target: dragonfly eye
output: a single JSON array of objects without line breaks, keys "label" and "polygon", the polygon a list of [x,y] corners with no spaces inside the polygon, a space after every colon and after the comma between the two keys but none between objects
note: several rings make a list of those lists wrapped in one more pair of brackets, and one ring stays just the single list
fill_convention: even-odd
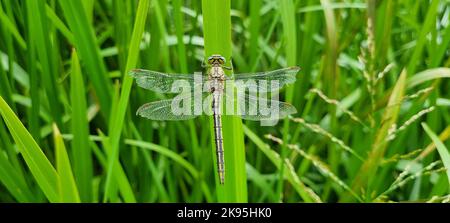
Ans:
[{"label": "dragonfly eye", "polygon": [[208,58],[208,64],[217,64],[224,65],[226,61],[224,57],[219,55],[213,55]]}]

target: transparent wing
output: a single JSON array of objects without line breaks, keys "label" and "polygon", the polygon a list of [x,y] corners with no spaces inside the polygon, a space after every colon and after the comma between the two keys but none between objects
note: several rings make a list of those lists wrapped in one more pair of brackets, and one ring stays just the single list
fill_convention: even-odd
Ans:
[{"label": "transparent wing", "polygon": [[187,84],[191,87],[195,87],[201,85],[202,81],[208,80],[200,75],[198,75],[199,78],[195,78],[194,75],[184,74],[170,74],[153,71],[140,69],[135,69],[131,71],[130,70],[129,75],[136,79],[136,83],[141,87],[150,90],[161,93],[178,93],[182,91],[181,88],[176,87],[174,88],[176,82],[180,87],[180,84]]},{"label": "transparent wing", "polygon": [[[288,103],[278,101],[265,98],[261,98],[254,96],[250,94],[244,94],[237,97],[237,108],[235,108],[235,115],[241,116],[242,119],[257,121],[260,120],[275,120],[282,119],[290,115],[297,113],[297,109],[292,105]],[[227,106],[230,101],[233,101],[233,97],[227,94],[226,97],[227,102]]]},{"label": "transparent wing", "polygon": [[241,74],[235,74],[234,79],[236,83],[243,83],[245,87],[249,89],[249,91],[270,92],[275,91],[281,89],[284,85],[296,82],[296,75],[300,68],[295,66],[296,67],[291,67],[272,71],[255,73]]},{"label": "transparent wing", "polygon": [[[195,94],[186,94],[177,96],[173,99],[163,100],[147,103],[143,105],[137,110],[136,115],[149,119],[154,120],[186,120],[194,118],[202,114],[200,109],[200,112],[195,109],[199,109],[195,107],[197,102],[193,98]],[[207,97],[208,93],[202,93],[201,98]],[[203,100],[198,100],[202,103],[203,103]],[[202,107],[199,108],[202,109]]]}]

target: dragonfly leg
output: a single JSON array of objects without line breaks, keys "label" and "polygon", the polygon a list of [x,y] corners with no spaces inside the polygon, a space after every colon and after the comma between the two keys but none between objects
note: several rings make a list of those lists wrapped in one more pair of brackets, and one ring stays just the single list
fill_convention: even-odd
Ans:
[{"label": "dragonfly leg", "polygon": [[233,64],[231,56],[230,59],[230,65],[232,66],[221,66],[225,69],[234,71],[233,70]]},{"label": "dragonfly leg", "polygon": [[234,80],[234,68],[232,60],[232,57],[230,57],[230,66],[223,66],[221,67],[227,70],[231,70],[231,76]]},{"label": "dragonfly leg", "polygon": [[210,65],[206,64],[204,60],[202,60],[201,68],[202,67],[203,68],[207,68],[212,67]]}]

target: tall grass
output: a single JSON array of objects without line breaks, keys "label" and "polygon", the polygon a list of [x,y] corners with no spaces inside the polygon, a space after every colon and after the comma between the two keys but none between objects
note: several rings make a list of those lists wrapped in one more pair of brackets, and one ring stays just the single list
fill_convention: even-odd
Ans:
[{"label": "tall grass", "polygon": [[[182,1],[123,1],[18,1],[0,0],[0,146],[0,201],[5,202],[335,202],[384,202],[423,201],[440,202],[448,200],[449,189],[450,69],[450,24],[448,20],[450,5],[448,1],[430,0],[413,2],[406,0],[357,1],[307,0],[258,1],[226,0]],[[216,52],[232,60],[235,73],[266,71],[293,65],[301,66],[296,82],[280,92],[280,99],[296,106],[298,113],[273,127],[261,127],[258,122],[243,121],[235,117],[223,117],[226,174],[225,185],[219,184],[216,171],[214,145],[210,117],[201,117],[191,121],[161,122],[142,119],[133,114],[142,103],[174,97],[144,90],[135,86],[127,74],[130,69],[139,68],[190,75],[196,71],[202,71],[201,61]]]}]

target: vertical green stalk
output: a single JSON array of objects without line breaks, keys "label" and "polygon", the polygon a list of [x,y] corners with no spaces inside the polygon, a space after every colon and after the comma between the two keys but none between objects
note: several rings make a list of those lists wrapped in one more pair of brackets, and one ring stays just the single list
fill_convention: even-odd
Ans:
[{"label": "vertical green stalk", "polygon": [[[281,21],[283,25],[283,29],[285,44],[285,50],[288,66],[296,66],[297,60],[297,34],[296,30],[295,7],[293,0],[281,0],[279,8],[281,17]],[[283,144],[281,154],[282,158],[280,161],[280,166],[279,179],[277,185],[277,197],[278,202],[283,199],[282,196],[284,181],[285,162],[284,161],[288,154],[288,149]],[[289,142],[289,138],[290,134],[289,120],[285,120],[283,124],[283,142]],[[293,98],[294,86],[289,86],[286,90],[286,101],[291,102]]]},{"label": "vertical green stalk", "polygon": [[[110,128],[111,150],[108,160],[108,166],[105,187],[105,191],[104,202],[106,202],[111,194],[110,194],[113,172],[115,169],[118,162],[119,154],[119,144],[129,100],[132,84],[132,78],[128,75],[124,75],[123,80],[123,84],[117,109],[112,117],[112,124]],[[150,2],[149,0],[141,0],[139,3],[130,44],[128,54],[126,66],[126,71],[133,69],[136,65],[138,60],[140,40],[141,40],[143,34]]]},{"label": "vertical green stalk", "polygon": [[[186,47],[183,41],[184,29],[184,23],[182,9],[182,0],[173,0],[174,12],[174,17],[176,30],[178,59],[179,57],[180,71],[186,74],[189,72],[188,69],[186,54]],[[201,157],[200,153],[201,151],[198,144],[198,136],[196,132],[194,120],[189,120],[188,122],[190,132],[191,140],[190,144],[192,148],[191,152],[192,151],[194,159],[194,163],[198,166],[199,162],[201,161]],[[198,197],[201,192],[201,188],[197,187],[196,186],[192,194],[193,197]]]},{"label": "vertical green stalk", "polygon": [[87,76],[92,83],[101,108],[100,110],[106,119],[110,118],[111,109],[110,111],[111,95],[112,89],[105,64],[102,59],[100,52],[100,47],[98,46],[94,30],[90,25],[88,16],[85,12],[84,7],[81,1],[58,1],[71,31],[74,35],[75,47],[84,66],[87,72]]},{"label": "vertical green stalk", "polygon": [[178,53],[180,68],[181,72],[186,73],[188,72],[188,69],[186,55],[186,49],[185,45],[183,41],[184,27],[183,15],[181,10],[182,6],[182,4],[181,0],[174,0],[173,2],[174,8],[174,12],[177,41]]},{"label": "vertical green stalk", "polygon": [[91,150],[90,150],[88,134],[89,134],[89,124],[87,118],[87,103],[85,97],[85,89],[77,52],[73,49],[72,56],[71,90],[70,91],[72,110],[72,119],[71,126],[73,134],[72,147],[72,158],[74,170],[73,170],[80,194],[82,202],[92,202],[92,190],[93,168]]},{"label": "vertical green stalk", "polygon": [[[339,81],[339,68],[337,65],[337,61],[339,52],[338,43],[338,35],[335,14],[332,8],[329,0],[321,0],[321,3],[324,8],[324,13],[326,28],[327,43],[326,48],[326,54],[324,59],[323,70],[323,79],[324,87],[327,93],[330,98],[337,98],[337,92]],[[339,164],[340,150],[337,149],[335,144],[329,141],[328,146],[329,155],[328,160],[332,171],[336,172]],[[328,105],[328,111],[330,115],[330,131],[333,135],[336,131],[337,126],[336,111],[336,107],[332,105]],[[322,196],[323,201],[327,199],[332,189],[331,186],[332,182],[328,181],[324,188],[324,192]]]},{"label": "vertical green stalk", "polygon": [[[247,188],[245,162],[245,151],[242,124],[242,121],[238,118],[233,116],[222,116],[223,134],[223,138],[225,162],[225,184],[220,185],[217,170],[215,173],[218,202],[247,202]],[[231,54],[232,50],[231,33],[230,0],[203,0],[202,5],[204,29],[205,53],[206,57],[213,54],[219,54],[223,56],[227,59],[227,65],[230,65]],[[212,142],[213,154],[216,154],[214,142]],[[212,118],[211,123],[212,126]]]},{"label": "vertical green stalk", "polygon": [[36,50],[36,46],[34,37],[33,32],[34,28],[33,23],[33,19],[32,8],[27,6],[26,9],[26,13],[27,21],[26,19],[27,33],[27,60],[28,70],[30,82],[30,91],[31,107],[29,110],[29,128],[32,135],[37,142],[40,142],[40,122],[39,118],[40,108],[39,85],[39,74],[37,68]]},{"label": "vertical green stalk", "polygon": [[255,64],[258,57],[257,55],[259,50],[258,43],[260,32],[261,19],[260,16],[260,10],[262,3],[262,1],[251,1],[249,2],[250,6],[250,23],[249,27],[250,31],[249,45],[250,53],[250,63],[251,65]]},{"label": "vertical green stalk", "polygon": [[42,80],[45,87],[49,103],[52,109],[50,110],[52,117],[57,124],[60,128],[63,126],[62,119],[62,108],[61,103],[58,96],[59,95],[56,81],[57,75],[56,59],[52,53],[52,47],[55,47],[50,40],[48,30],[50,28],[47,22],[47,18],[45,15],[45,2],[40,0],[38,1],[27,1],[27,7],[30,11],[30,16],[32,16],[34,23],[29,25],[31,26],[31,31],[30,35],[34,37],[36,41],[35,41],[37,53],[42,69]]},{"label": "vertical green stalk", "polygon": [[419,61],[421,60],[423,52],[425,48],[427,40],[426,39],[429,33],[433,29],[435,22],[439,4],[440,1],[436,0],[433,0],[430,5],[426,14],[426,18],[424,22],[420,31],[420,34],[417,39],[417,43],[415,47],[407,68],[408,75],[409,74],[415,74],[416,70],[418,67]]}]

